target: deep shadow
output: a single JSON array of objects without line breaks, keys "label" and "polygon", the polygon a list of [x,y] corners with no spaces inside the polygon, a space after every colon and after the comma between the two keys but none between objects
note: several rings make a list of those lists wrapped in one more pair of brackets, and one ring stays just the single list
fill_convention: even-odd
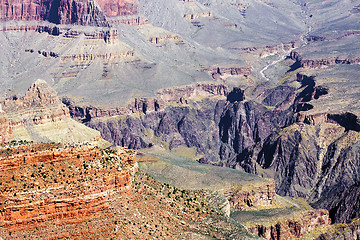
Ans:
[{"label": "deep shadow", "polygon": [[60,24],[60,17],[59,13],[60,3],[61,0],[53,0],[50,4],[50,9],[48,19],[48,21],[56,24]]},{"label": "deep shadow", "polygon": [[347,112],[343,114],[329,114],[327,118],[333,121],[334,121],[340,125],[345,128],[346,132],[347,131],[351,130],[359,132],[360,130],[360,126],[359,121],[356,115],[348,112]]},{"label": "deep shadow", "polygon": [[232,103],[236,101],[241,101],[245,100],[244,92],[245,91],[237,87],[234,87],[232,91],[227,95],[227,101],[231,102]]}]

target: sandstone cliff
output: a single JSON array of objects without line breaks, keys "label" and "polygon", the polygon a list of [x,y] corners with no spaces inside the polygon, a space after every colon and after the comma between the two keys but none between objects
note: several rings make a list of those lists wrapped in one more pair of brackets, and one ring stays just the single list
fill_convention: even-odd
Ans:
[{"label": "sandstone cliff", "polygon": [[28,0],[24,1],[13,0],[9,1],[1,1],[0,20],[24,20],[28,21],[33,20],[44,20],[59,24],[74,24],[100,26],[109,26],[106,17],[112,17],[126,15],[135,15],[138,11],[138,4],[136,0],[125,0],[111,1],[99,0],[95,1],[89,0],[44,0],[40,1]]}]

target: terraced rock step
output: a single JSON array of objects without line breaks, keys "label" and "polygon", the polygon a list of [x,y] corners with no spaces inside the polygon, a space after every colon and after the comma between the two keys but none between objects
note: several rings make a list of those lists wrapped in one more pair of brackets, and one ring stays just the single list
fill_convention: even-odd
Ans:
[{"label": "terraced rock step", "polygon": [[137,170],[137,165],[134,152],[126,149],[108,150],[101,150],[96,147],[88,145],[71,146],[50,144],[33,144],[12,142],[4,145],[0,148],[1,198],[0,227],[7,229],[28,229],[51,220],[56,220],[65,222],[70,220],[83,221],[85,217],[95,213],[107,207],[109,198],[117,192],[128,196],[131,192],[133,176]]}]

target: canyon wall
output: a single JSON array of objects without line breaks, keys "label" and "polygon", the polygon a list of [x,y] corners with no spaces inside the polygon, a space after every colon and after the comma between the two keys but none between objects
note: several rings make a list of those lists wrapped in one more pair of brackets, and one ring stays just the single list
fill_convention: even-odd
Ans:
[{"label": "canyon wall", "polygon": [[309,68],[319,68],[332,65],[339,64],[345,64],[356,65],[360,64],[360,58],[355,57],[351,58],[331,57],[324,58],[310,59],[304,59],[298,52],[294,51],[293,50],[290,54],[290,58],[296,61],[296,63],[295,63],[298,67]]},{"label": "canyon wall", "polygon": [[166,104],[173,103],[181,103],[185,104],[192,99],[199,97],[225,96],[230,92],[227,86],[223,84],[211,83],[197,83],[197,84],[179,87],[169,88],[159,90],[154,98],[135,98],[131,103],[124,107],[107,108],[100,108],[92,106],[84,106],[76,105],[71,99],[66,97],[62,99],[63,103],[68,107],[72,117],[87,123],[93,118],[101,117],[116,116],[134,113],[145,113],[156,112],[164,110]]},{"label": "canyon wall", "polygon": [[13,20],[22,20],[24,21],[39,20],[49,21],[56,24],[74,24],[100,26],[109,26],[106,17],[112,17],[137,14],[138,10],[138,4],[136,0],[123,0],[111,1],[99,0],[95,1],[87,0],[28,0],[24,1],[14,0],[8,1],[2,0],[0,3],[0,20],[6,21]]},{"label": "canyon wall", "polygon": [[359,216],[354,212],[348,213],[344,208],[335,206],[341,206],[343,197],[335,198],[335,193],[340,194],[360,180],[356,174],[349,174],[357,171],[351,166],[358,166],[357,153],[360,127],[358,117],[351,113],[344,113],[334,114],[324,113],[308,114],[313,107],[311,101],[321,98],[327,94],[329,89],[317,84],[315,77],[298,74],[297,79],[300,86],[298,89],[288,86],[279,86],[264,92],[262,104],[252,100],[247,100],[241,89],[234,89],[221,99],[210,97],[177,101],[157,111],[144,111],[139,115],[129,114],[109,119],[92,118],[85,124],[100,131],[103,137],[114,144],[136,149],[149,147],[161,143],[165,148],[174,149],[180,146],[195,147],[198,154],[203,156],[197,161],[204,163],[235,168],[240,168],[250,173],[257,174],[275,179],[276,185],[275,189],[277,194],[281,195],[305,197],[315,207],[328,209],[333,222],[343,222]]}]

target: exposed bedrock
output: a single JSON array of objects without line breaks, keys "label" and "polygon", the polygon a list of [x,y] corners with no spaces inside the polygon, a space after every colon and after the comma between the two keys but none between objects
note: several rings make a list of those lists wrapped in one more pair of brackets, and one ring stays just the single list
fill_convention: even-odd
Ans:
[{"label": "exposed bedrock", "polygon": [[338,64],[360,64],[360,58],[356,57],[349,58],[335,57],[322,58],[314,59],[304,59],[298,52],[294,51],[293,50],[290,54],[290,58],[296,61],[293,66],[293,68],[297,68],[301,67],[306,68],[321,68],[321,67],[333,65]]},{"label": "exposed bedrock", "polygon": [[27,21],[36,20],[43,20],[58,24],[74,24],[100,26],[109,26],[109,23],[105,17],[114,17],[128,15],[133,15],[138,13],[138,2],[135,0],[119,0],[115,1],[99,0],[40,0],[42,1],[30,0],[22,1],[16,0],[6,1],[2,0],[0,3],[0,20],[23,20]]},{"label": "exposed bedrock", "polygon": [[6,115],[11,130],[14,130],[28,124],[33,124],[37,125],[47,123],[54,123],[70,117],[68,109],[61,102],[56,93],[45,81],[41,80],[36,80],[30,87],[26,93],[23,97],[14,96],[6,99],[0,102],[3,110]]},{"label": "exposed bedrock", "polygon": [[137,169],[134,152],[127,149],[122,149],[101,151],[96,147],[88,145],[80,146],[65,146],[50,144],[31,144],[14,146],[10,144],[1,146],[0,151],[1,194],[0,199],[0,228],[5,229],[29,229],[44,223],[49,220],[64,221],[74,220],[81,221],[86,217],[108,207],[108,199],[115,193],[120,193],[125,196],[131,194],[131,186],[133,177]]},{"label": "exposed bedrock", "polygon": [[316,238],[316,240],[341,240],[356,239],[360,239],[360,219],[358,218],[348,224],[338,224],[329,229],[324,233],[323,233]]},{"label": "exposed bedrock", "polygon": [[[345,203],[348,193],[344,191],[360,182],[358,147],[360,138],[358,117],[353,113],[347,112],[336,114],[321,113],[310,114],[304,106],[312,106],[311,101],[320,98],[328,93],[328,89],[317,85],[314,77],[299,74],[297,79],[300,84],[298,89],[288,86],[280,86],[266,91],[261,104],[252,100],[247,100],[242,90],[236,88],[232,91],[212,97],[201,98],[196,100],[191,98],[184,99],[178,98],[171,99],[158,110],[146,111],[136,111],[142,114],[131,114],[108,118],[97,118],[90,117],[87,125],[100,131],[105,139],[117,145],[133,148],[144,148],[155,145],[160,145],[171,150],[183,145],[197,148],[198,162],[234,168],[241,168],[248,172],[274,178],[276,183],[276,192],[281,195],[305,197],[315,207],[329,209],[333,222],[343,222],[357,216],[356,203],[354,212],[350,212],[341,206]],[[78,114],[74,110],[72,114]]]},{"label": "exposed bedrock", "polygon": [[330,224],[330,220],[328,217],[327,211],[322,209],[316,210],[310,210],[301,212],[296,214],[283,217],[283,220],[274,223],[264,224],[257,224],[254,226],[247,227],[248,231],[252,233],[257,236],[267,239],[271,240],[276,239],[302,239],[305,233],[314,229],[320,226],[327,226]]},{"label": "exposed bedrock", "polygon": [[275,191],[275,183],[273,179],[269,179],[259,184],[253,184],[243,185],[240,187],[235,187],[226,191],[224,194],[228,200],[231,207],[237,210],[252,210],[260,208],[269,207],[274,203]]}]

